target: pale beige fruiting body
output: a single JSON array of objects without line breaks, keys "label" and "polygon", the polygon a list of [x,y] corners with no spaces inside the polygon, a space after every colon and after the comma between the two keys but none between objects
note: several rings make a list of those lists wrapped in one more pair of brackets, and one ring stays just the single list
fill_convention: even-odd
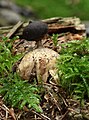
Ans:
[{"label": "pale beige fruiting body", "polygon": [[23,79],[30,80],[31,77],[35,74],[37,78],[38,82],[40,82],[40,80],[44,82],[46,82],[49,75],[49,74],[54,73],[51,71],[54,71],[55,74],[54,75],[52,74],[54,77],[56,74],[56,59],[58,58],[59,54],[56,52],[48,48],[39,48],[37,49],[36,49],[26,54],[23,58],[21,62],[18,67],[18,71],[20,75]]}]

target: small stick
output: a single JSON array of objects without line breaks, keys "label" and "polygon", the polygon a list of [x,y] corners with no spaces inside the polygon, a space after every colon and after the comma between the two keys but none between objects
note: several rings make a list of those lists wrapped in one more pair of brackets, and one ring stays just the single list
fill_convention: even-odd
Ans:
[{"label": "small stick", "polygon": [[61,110],[55,98],[50,91],[49,93],[53,100],[59,111],[60,113],[61,111]]},{"label": "small stick", "polygon": [[18,29],[22,26],[23,22],[19,21],[10,31],[6,36],[8,38],[10,38],[17,30]]},{"label": "small stick", "polygon": [[13,115],[13,111],[12,113],[11,111],[7,106],[3,104],[2,107],[4,111],[5,109],[6,113],[6,119],[8,116],[7,117],[8,113],[12,116],[13,120],[16,120],[16,118],[14,114]]},{"label": "small stick", "polygon": [[60,120],[64,120],[66,116],[69,112],[68,109],[64,114],[63,116],[62,114],[62,118],[61,116]]},{"label": "small stick", "polygon": [[55,17],[51,18],[42,20],[42,22],[49,23],[49,24],[54,23],[63,18],[60,17]]},{"label": "small stick", "polygon": [[1,30],[11,29],[13,27],[11,26],[3,26],[5,27],[0,27],[0,31]]},{"label": "small stick", "polygon": [[31,111],[40,117],[45,120],[52,120],[50,118],[43,114],[38,113],[34,111]]}]

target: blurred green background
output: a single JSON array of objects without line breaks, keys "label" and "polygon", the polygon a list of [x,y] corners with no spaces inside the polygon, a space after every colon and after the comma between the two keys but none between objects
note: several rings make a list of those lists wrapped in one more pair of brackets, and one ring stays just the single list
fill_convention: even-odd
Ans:
[{"label": "blurred green background", "polygon": [[63,17],[76,16],[80,18],[82,19],[80,20],[89,20],[89,12],[88,14],[89,8],[89,0],[12,0],[15,2],[20,5],[25,6],[29,6],[27,7],[31,6],[35,11],[38,17],[42,19],[47,18],[58,16]]}]

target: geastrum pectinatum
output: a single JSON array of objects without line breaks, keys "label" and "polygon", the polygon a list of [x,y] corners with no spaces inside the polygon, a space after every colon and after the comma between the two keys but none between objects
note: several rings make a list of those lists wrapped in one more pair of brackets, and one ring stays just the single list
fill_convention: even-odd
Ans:
[{"label": "geastrum pectinatum", "polygon": [[37,45],[37,49],[34,50],[27,53],[23,58],[20,63],[18,67],[18,71],[20,75],[23,79],[30,80],[34,79],[34,77],[36,77],[38,82],[38,83],[43,82],[47,82],[47,80],[49,76],[50,75],[54,77],[56,76],[56,68],[55,63],[56,65],[56,59],[58,58],[59,54],[51,49],[42,47],[41,40],[47,33],[48,31],[48,26],[47,24],[40,21],[34,21],[24,28],[23,33],[23,38],[29,41],[33,41],[32,40],[36,41]]}]

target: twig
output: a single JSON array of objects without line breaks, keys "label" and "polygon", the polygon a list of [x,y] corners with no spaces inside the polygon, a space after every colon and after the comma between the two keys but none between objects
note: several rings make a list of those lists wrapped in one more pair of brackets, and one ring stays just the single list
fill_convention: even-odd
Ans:
[{"label": "twig", "polygon": [[[59,92],[58,95],[60,96],[64,103],[67,108],[68,106],[68,105],[66,101]],[[52,86],[53,84],[54,88],[56,87],[61,87],[61,85],[58,85],[54,83],[51,81],[50,82]],[[54,89],[53,90],[56,92],[56,90]]]},{"label": "twig", "polygon": [[10,29],[14,26],[7,26],[3,27],[0,27],[0,30],[3,30]]},{"label": "twig", "polygon": [[81,113],[71,108],[68,108],[68,110],[73,112],[74,113],[78,114]]},{"label": "twig", "polygon": [[18,29],[22,26],[23,22],[19,21],[10,31],[6,36],[6,37],[10,38]]},{"label": "twig", "polygon": [[42,116],[48,120],[52,120],[51,119],[43,114],[41,114]]},{"label": "twig", "polygon": [[61,19],[60,17],[52,17],[54,18],[48,18],[50,19],[41,20],[44,22],[49,23],[51,23],[49,24],[54,23]]},{"label": "twig", "polygon": [[64,120],[64,119],[69,112],[68,109],[63,116],[62,114],[62,118],[61,116],[60,120]]},{"label": "twig", "polygon": [[12,116],[13,120],[16,120],[16,118],[12,113],[8,107],[3,104],[2,106],[4,111],[5,109],[6,113],[6,117],[7,117],[7,113],[8,113]]},{"label": "twig", "polygon": [[40,117],[45,120],[52,120],[50,118],[43,114],[40,114],[34,111],[31,111]]},{"label": "twig", "polygon": [[49,93],[54,101],[54,102],[57,107],[60,113],[61,110],[55,98],[51,92],[49,92]]},{"label": "twig", "polygon": [[66,101],[62,96],[60,93],[58,95],[60,96],[64,103],[67,109],[68,105]]}]

